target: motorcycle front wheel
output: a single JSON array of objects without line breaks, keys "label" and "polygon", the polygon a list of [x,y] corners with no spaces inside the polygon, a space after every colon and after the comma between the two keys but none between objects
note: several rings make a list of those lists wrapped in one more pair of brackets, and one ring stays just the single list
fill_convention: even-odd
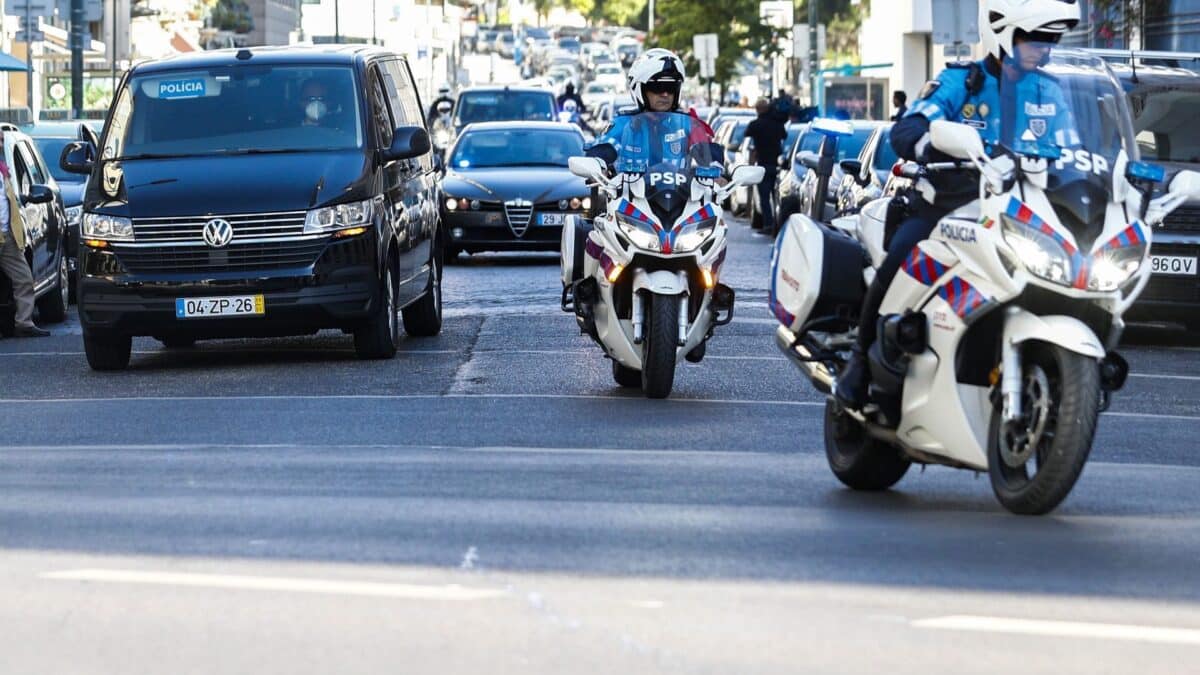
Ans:
[{"label": "motorcycle front wheel", "polygon": [[1096,360],[1047,343],[1029,342],[1022,347],[1022,417],[1013,423],[1002,422],[999,408],[994,411],[989,438],[988,460],[990,480],[996,497],[1005,508],[1014,514],[1039,515],[1050,512],[1062,502],[1074,487],[1089,456],[1098,419],[1100,399],[1099,367]]},{"label": "motorcycle front wheel", "polygon": [[676,357],[678,346],[680,304],[682,296],[670,295],[648,294],[642,377],[642,386],[644,394],[650,398],[667,398],[671,393],[676,366]]}]

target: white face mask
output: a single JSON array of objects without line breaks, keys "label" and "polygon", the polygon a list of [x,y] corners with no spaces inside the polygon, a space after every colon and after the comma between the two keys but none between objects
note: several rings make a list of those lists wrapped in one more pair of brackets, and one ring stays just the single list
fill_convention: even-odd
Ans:
[{"label": "white face mask", "polygon": [[327,106],[323,101],[315,100],[307,104],[305,110],[307,118],[312,121],[318,121],[327,113]]}]

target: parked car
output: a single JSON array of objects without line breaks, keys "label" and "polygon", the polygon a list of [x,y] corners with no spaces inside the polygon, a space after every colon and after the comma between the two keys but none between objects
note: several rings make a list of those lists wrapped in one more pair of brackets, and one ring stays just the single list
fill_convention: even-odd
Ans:
[{"label": "parked car", "polygon": [[[752,229],[761,229],[763,226],[757,186],[750,186],[744,198],[747,203],[747,216]],[[787,125],[786,130],[787,134],[781,145],[784,151],[780,156],[786,155],[786,150],[794,146],[796,142],[808,125],[799,123],[792,123]],[[739,158],[745,157],[746,163],[755,151],[753,139],[745,136]],[[774,197],[775,186],[779,184],[779,178],[777,174],[775,185],[771,185],[772,191],[771,207],[774,213],[778,213],[778,205]]]},{"label": "parked car", "polygon": [[[26,246],[24,253],[33,277],[38,318],[43,323],[57,323],[65,320],[69,299],[70,285],[66,252],[67,220],[58,186],[31,138],[10,123],[0,125],[4,132],[3,154],[21,204],[21,213],[24,219]],[[14,329],[15,307],[13,303],[11,281],[0,271],[0,333],[10,337]]]},{"label": "parked car", "polygon": [[391,358],[399,345],[399,313],[409,335],[435,335],[441,330],[441,248],[444,243],[438,223],[439,185],[421,103],[406,59],[380,48],[360,47],[298,47],[209,51],[137,64],[124,76],[101,138],[101,156],[93,161],[84,142],[69,144],[61,160],[64,170],[90,174],[83,204],[78,298],[85,353],[94,370],[123,369],[129,364],[132,336],[151,335],[169,346],[188,346],[198,339],[309,334],[328,327],[352,333],[359,358]]},{"label": "parked car", "polygon": [[75,141],[88,141],[95,147],[99,146],[98,136],[103,124],[102,119],[65,122],[42,122],[22,126],[21,130],[31,137],[58,186],[65,210],[67,223],[66,246],[72,301],[74,297],[77,269],[77,257],[83,194],[86,186],[86,177],[64,171],[59,165],[59,159],[63,149],[68,143]]},{"label": "parked car", "polygon": [[[714,141],[725,149],[725,164],[730,167],[749,163],[749,153],[743,146],[746,130],[753,117],[739,117],[733,118],[727,118],[718,127],[714,127]],[[729,199],[730,207],[735,214],[744,214],[748,205],[748,196],[753,188],[739,188],[734,190]]]},{"label": "parked car", "polygon": [[891,176],[891,170],[899,158],[891,146],[890,137],[891,123],[875,129],[863,147],[857,158],[841,161],[841,168],[844,175],[836,190],[836,214],[847,215],[856,213],[867,203],[879,198],[883,195],[885,185]]},{"label": "parked car", "polygon": [[[1132,112],[1135,138],[1142,160],[1163,165],[1167,170],[1168,182],[1180,170],[1200,170],[1200,133],[1192,125],[1200,107],[1200,75],[1191,70],[1155,65],[1138,64],[1136,70],[1124,64],[1114,64],[1113,69],[1127,92]],[[1192,202],[1174,211],[1154,233],[1151,252],[1152,276],[1126,317],[1130,321],[1170,322],[1183,325],[1192,330],[1200,330],[1200,203]]]},{"label": "parked car", "polygon": [[507,58],[513,58],[515,53],[516,39],[511,31],[502,31],[496,37],[494,43],[493,51],[502,57]]},{"label": "parked car", "polygon": [[618,63],[613,62],[609,63],[598,63],[592,75],[595,82],[612,84],[614,87],[623,88],[626,86],[626,77],[624,69]]},{"label": "parked car", "polygon": [[584,138],[576,125],[561,123],[495,122],[472,124],[463,130],[450,154],[443,186],[442,221],[449,235],[445,253],[447,260],[453,260],[461,251],[510,250],[558,250],[563,226],[568,215],[582,215],[591,207],[589,188],[584,180],[570,173],[567,159],[583,154]]},{"label": "parked car", "polygon": [[[851,121],[852,134],[844,136],[827,136],[825,142],[836,143],[836,155],[835,162],[825,195],[816,196],[817,176],[812,170],[806,173],[796,194],[798,201],[795,212],[811,213],[811,205],[814,199],[821,198],[822,213],[825,219],[833,215],[836,204],[836,192],[845,172],[840,162],[858,157],[868,139],[876,129],[885,123],[870,121]],[[816,154],[805,151],[798,154],[798,159],[810,169],[815,166]]]},{"label": "parked car", "polygon": [[805,156],[819,152],[824,135],[810,128],[802,132],[785,159],[781,159],[782,166],[775,192],[775,200],[777,204],[777,216],[776,221],[782,225],[792,214],[800,212],[799,192],[810,169],[801,160]]},{"label": "parked car", "polygon": [[594,116],[598,107],[606,101],[617,95],[618,91],[617,87],[610,83],[598,82],[592,82],[584,86],[581,97],[585,106]]},{"label": "parked car", "polygon": [[598,107],[593,111],[593,126],[597,131],[601,131],[612,123],[613,119],[623,111],[636,110],[636,103],[629,94],[614,96],[600,103]]}]

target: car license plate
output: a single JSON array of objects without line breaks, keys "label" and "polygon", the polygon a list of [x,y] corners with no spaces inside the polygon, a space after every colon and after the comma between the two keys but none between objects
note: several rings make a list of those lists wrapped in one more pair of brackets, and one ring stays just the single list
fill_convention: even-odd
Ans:
[{"label": "car license plate", "polygon": [[265,303],[263,294],[244,296],[210,297],[200,298],[176,298],[176,315],[178,319],[223,317],[236,316],[259,316],[265,314]]},{"label": "car license plate", "polygon": [[559,213],[542,213],[538,215],[538,220],[540,225],[557,226],[565,225],[567,214]]},{"label": "car license plate", "polygon": [[1197,276],[1197,258],[1193,257],[1152,255],[1152,273],[1160,275],[1183,276]]}]

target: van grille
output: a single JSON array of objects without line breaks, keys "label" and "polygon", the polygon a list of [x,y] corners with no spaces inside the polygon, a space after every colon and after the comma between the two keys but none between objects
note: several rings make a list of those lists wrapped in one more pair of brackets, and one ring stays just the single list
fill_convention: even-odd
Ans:
[{"label": "van grille", "polygon": [[[113,243],[113,249],[126,269],[134,274],[189,274],[301,268],[313,265],[324,249],[328,235],[304,235],[305,211],[148,218],[133,219],[134,241],[127,243]],[[231,241],[223,247],[213,248],[206,243],[203,236],[205,224],[217,218],[227,221],[233,230]]]},{"label": "van grille", "polygon": [[306,211],[290,211],[269,213],[149,218],[137,218],[133,220],[135,244],[163,243],[177,245],[204,246],[203,229],[206,223],[215,218],[219,218],[229,222],[233,230],[232,244],[249,240],[271,239],[300,236],[304,234]]},{"label": "van grille", "polygon": [[1200,231],[1200,207],[1190,206],[1178,208],[1170,214],[1165,220],[1162,226],[1163,230],[1182,231]]},{"label": "van grille", "polygon": [[313,265],[324,249],[326,242],[324,237],[317,239],[255,243],[232,243],[220,249],[213,249],[206,246],[180,246],[170,245],[143,247],[115,244],[113,248],[124,267],[131,273],[142,274],[201,273],[304,268]]}]

